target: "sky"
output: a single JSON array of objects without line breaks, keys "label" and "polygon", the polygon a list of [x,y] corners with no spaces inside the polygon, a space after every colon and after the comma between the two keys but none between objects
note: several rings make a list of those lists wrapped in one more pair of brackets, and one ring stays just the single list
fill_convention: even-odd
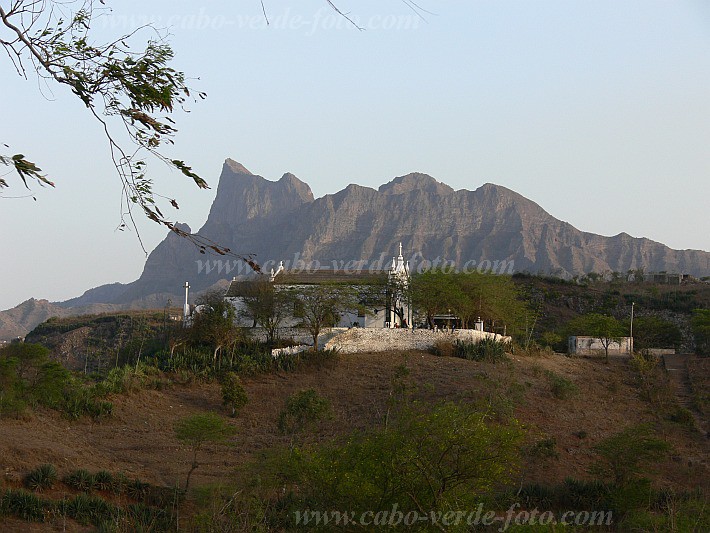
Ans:
[{"label": "sky", "polygon": [[[113,10],[95,21],[92,31],[96,41],[107,41],[147,23],[167,29],[175,55],[174,63],[207,98],[174,115],[179,131],[170,153],[184,160],[213,187],[201,192],[187,179],[158,163],[150,163],[157,190],[177,199],[182,209],[169,215],[197,230],[206,220],[224,160],[229,157],[271,181],[290,171],[310,185],[316,197],[336,192],[351,183],[374,187],[411,172],[424,172],[457,189],[475,189],[487,182],[505,186],[535,201],[554,216],[582,230],[612,236],[621,232],[658,241],[675,248],[710,250],[708,211],[710,195],[710,4],[704,0],[417,0],[423,11],[417,13],[401,0],[339,0],[335,3],[365,30],[359,31],[329,8],[325,0],[264,0],[268,25],[259,0],[225,1],[106,1]],[[146,257],[135,231],[119,231],[121,187],[111,163],[106,140],[97,123],[68,90],[17,76],[4,53],[0,58],[0,141],[38,164],[56,184],[56,188],[33,188],[34,201],[12,173],[6,176],[13,186],[0,196],[0,309],[9,308],[31,297],[62,301],[104,283],[132,281],[140,276]],[[149,253],[167,233],[151,222],[138,220],[140,238]]]}]

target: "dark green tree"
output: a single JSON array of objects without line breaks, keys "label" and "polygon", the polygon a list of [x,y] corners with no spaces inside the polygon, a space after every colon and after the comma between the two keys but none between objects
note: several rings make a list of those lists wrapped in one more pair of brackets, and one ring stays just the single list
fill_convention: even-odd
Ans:
[{"label": "dark green tree", "polygon": [[654,316],[635,317],[633,324],[633,338],[634,349],[641,352],[653,348],[678,348],[682,342],[682,333],[679,327],[671,322]]},{"label": "dark green tree", "polygon": [[253,281],[247,281],[242,284],[242,299],[245,307],[241,310],[241,315],[262,328],[266,331],[269,344],[273,345],[277,337],[279,328],[284,321],[293,311],[293,305],[288,291],[276,287],[267,279],[260,279]]}]

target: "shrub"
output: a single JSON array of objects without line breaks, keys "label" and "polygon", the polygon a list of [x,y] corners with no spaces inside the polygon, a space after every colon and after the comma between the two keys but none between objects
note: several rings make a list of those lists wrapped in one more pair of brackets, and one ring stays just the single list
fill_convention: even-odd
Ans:
[{"label": "shrub", "polygon": [[646,424],[629,427],[618,433],[609,437],[596,445],[594,449],[600,457],[590,470],[594,474],[604,478],[610,478],[620,485],[627,484],[637,476],[647,464],[661,459],[670,449],[670,445],[664,441],[656,438],[652,428]]},{"label": "shrub", "polygon": [[446,340],[440,339],[436,340],[431,350],[432,354],[437,356],[448,357],[452,357],[456,355],[456,348],[455,344]]},{"label": "shrub", "polygon": [[466,342],[457,340],[455,344],[455,351],[454,356],[470,360],[496,362],[505,358],[508,344],[489,338],[485,338],[476,343]]},{"label": "shrub", "polygon": [[45,489],[49,489],[53,487],[57,480],[57,472],[54,466],[50,464],[43,464],[28,474],[25,479],[25,484],[32,490],[40,492]]},{"label": "shrub", "polygon": [[404,513],[421,508],[445,512],[454,509],[473,507],[496,486],[507,481],[515,471],[522,434],[516,423],[498,424],[492,421],[486,413],[466,404],[443,402],[432,407],[416,404],[402,410],[386,428],[379,428],[365,433],[353,432],[341,443],[326,443],[282,456],[283,463],[276,466],[278,472],[284,472],[288,487],[297,488],[293,502],[286,497],[279,504],[295,508],[346,508],[355,512],[371,509],[390,508],[396,504]]},{"label": "shrub", "polygon": [[221,390],[223,402],[223,405],[231,408],[231,414],[233,418],[237,412],[248,403],[248,398],[245,390],[238,375],[233,372],[228,372],[223,379]]},{"label": "shrub", "polygon": [[571,381],[551,371],[545,371],[549,382],[550,391],[555,398],[560,399],[566,399],[578,393],[578,387]]},{"label": "shrub", "polygon": [[91,473],[84,469],[79,469],[71,472],[65,476],[64,481],[65,484],[70,487],[83,492],[88,492],[94,488],[94,477]]},{"label": "shrub", "polygon": [[284,434],[292,436],[299,432],[305,431],[321,420],[328,417],[330,413],[330,403],[327,399],[322,397],[313,389],[306,389],[295,393],[288,398],[285,406],[279,415],[278,424],[279,430]]},{"label": "shrub", "polygon": [[129,482],[125,485],[125,493],[131,498],[135,500],[142,500],[145,496],[150,486],[149,484],[138,479],[134,479]]},{"label": "shrub", "polygon": [[86,494],[79,494],[66,502],[65,507],[67,515],[83,525],[92,524],[97,525],[118,515],[118,508],[107,502],[100,497]]},{"label": "shrub", "polygon": [[234,428],[228,424],[218,415],[214,413],[207,413],[203,414],[197,414],[178,420],[174,426],[175,437],[181,442],[191,447],[193,454],[191,468],[187,475],[185,490],[187,491],[192,473],[199,465],[197,458],[198,453],[204,444],[209,443],[220,443],[224,442],[235,432]]},{"label": "shrub", "polygon": [[695,420],[693,415],[691,411],[681,406],[677,406],[671,413],[669,417],[671,421],[690,428],[695,428]]},{"label": "shrub", "polygon": [[0,508],[5,514],[12,515],[24,520],[38,522],[43,522],[45,519],[45,512],[51,507],[49,503],[36,495],[23,489],[8,489],[3,495],[0,501]]},{"label": "shrub", "polygon": [[113,475],[109,471],[101,470],[94,475],[94,482],[95,486],[98,490],[107,491],[112,489],[114,485],[114,479]]},{"label": "shrub", "polygon": [[556,439],[553,437],[549,437],[540,440],[533,444],[527,447],[528,456],[544,459],[549,458],[558,458],[559,454],[556,450]]}]

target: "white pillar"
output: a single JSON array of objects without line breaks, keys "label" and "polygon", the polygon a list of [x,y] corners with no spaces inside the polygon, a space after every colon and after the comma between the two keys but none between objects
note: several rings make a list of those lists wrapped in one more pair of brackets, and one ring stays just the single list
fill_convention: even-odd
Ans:
[{"label": "white pillar", "polygon": [[190,312],[190,308],[188,302],[188,297],[189,289],[190,287],[188,282],[186,281],[184,285],[185,291],[185,301],[183,311],[183,317],[185,321],[189,318]]}]

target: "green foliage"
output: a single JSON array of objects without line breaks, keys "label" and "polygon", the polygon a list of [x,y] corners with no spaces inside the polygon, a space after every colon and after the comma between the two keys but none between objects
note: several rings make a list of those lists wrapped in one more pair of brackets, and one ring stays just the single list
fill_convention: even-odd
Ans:
[{"label": "green foliage", "polygon": [[242,299],[244,307],[240,314],[262,328],[267,332],[267,342],[273,346],[277,336],[278,329],[285,318],[290,315],[293,307],[290,295],[287,291],[276,289],[273,283],[264,278],[253,281],[242,282]]},{"label": "green foliage", "polygon": [[706,354],[710,354],[710,309],[695,309],[692,316],[691,323],[692,330],[695,338],[697,353]]},{"label": "green foliage", "polygon": [[311,429],[320,421],[330,416],[331,410],[330,402],[325,398],[321,397],[314,389],[306,389],[295,393],[288,398],[284,408],[279,415],[278,424],[279,430],[284,434],[293,436],[298,433],[302,433]]},{"label": "green foliage", "polygon": [[25,405],[41,406],[61,411],[66,417],[74,419],[87,415],[95,418],[110,415],[112,411],[112,404],[100,399],[104,392],[98,388],[88,386],[74,377],[58,363],[48,359],[49,351],[41,345],[21,343],[0,350],[0,416],[15,415],[20,414]]},{"label": "green foliage", "polygon": [[98,496],[82,493],[69,500],[65,504],[66,514],[81,524],[86,525],[90,524],[97,525],[111,519],[119,513],[119,509]]},{"label": "green foliage", "polygon": [[[189,99],[206,98],[201,91],[192,96],[184,74],[171,66],[173,52],[160,31],[150,25],[123,35],[114,35],[106,42],[96,42],[92,25],[104,9],[92,1],[60,1],[38,2],[20,0],[9,5],[0,7],[0,38],[17,72],[22,76],[31,71],[47,84],[67,87],[98,121],[108,140],[111,156],[122,186],[123,201],[128,205],[136,204],[148,219],[165,226],[178,234],[186,236],[157,205],[157,198],[165,198],[167,204],[177,209],[178,203],[169,197],[154,194],[152,180],[147,175],[146,157],[153,157],[187,176],[200,188],[207,188],[207,184],[183,161],[162,155],[161,149],[173,143],[172,138],[177,131],[174,121],[166,115],[177,109],[184,109]],[[37,165],[21,154],[7,155],[0,154],[0,164],[14,168],[26,188],[30,188],[28,181],[54,186]],[[227,253],[209,240],[192,237],[202,251],[208,246],[218,253]],[[0,178],[0,189],[9,186],[5,179]],[[146,40],[141,43],[139,35],[149,32]],[[124,137],[130,146],[123,146]]]},{"label": "green foliage", "polygon": [[218,354],[226,348],[234,347],[240,339],[240,331],[234,326],[235,314],[235,308],[223,298],[223,291],[213,291],[201,296],[196,303],[203,308],[198,312],[194,313],[190,333],[193,344],[197,346],[209,346],[213,351],[213,358],[216,367]]},{"label": "green foliage", "polygon": [[578,387],[572,382],[566,378],[552,371],[546,371],[545,373],[548,379],[551,394],[556,398],[561,400],[568,399],[578,393],[579,391]]},{"label": "green foliage", "polygon": [[477,361],[497,362],[506,358],[506,354],[510,349],[509,344],[490,338],[484,338],[475,343],[467,342],[456,340],[455,351],[455,356],[461,358]]},{"label": "green foliage", "polygon": [[235,433],[235,429],[224,421],[220,416],[214,413],[206,413],[202,414],[197,414],[178,420],[174,426],[175,437],[182,443],[192,448],[193,456],[191,468],[187,475],[185,490],[187,491],[192,473],[200,465],[197,461],[197,456],[200,449],[207,443],[222,443]]},{"label": "green foliage", "polygon": [[47,501],[34,494],[23,489],[9,489],[5,491],[0,500],[0,514],[12,515],[26,521],[43,522],[45,521],[46,512],[51,506]]},{"label": "green foliage", "polygon": [[228,424],[218,415],[214,413],[206,413],[192,415],[181,419],[176,422],[174,426],[175,437],[181,442],[193,448],[199,449],[206,443],[220,443],[225,441],[234,434],[234,428]]},{"label": "green foliage", "polygon": [[25,485],[32,490],[40,492],[46,489],[51,489],[57,481],[57,472],[54,466],[50,464],[44,464],[29,472],[25,478]]},{"label": "green foliage", "polygon": [[352,434],[340,444],[323,444],[307,450],[302,450],[287,458],[279,471],[286,471],[291,486],[298,489],[289,505],[290,509],[347,509],[357,513],[366,510],[391,509],[395,504],[404,512],[412,510],[456,510],[475,506],[494,486],[505,481],[515,471],[522,434],[515,421],[505,425],[495,423],[485,414],[465,404],[447,403],[436,404],[431,410],[414,405],[402,411],[387,428]]},{"label": "green foliage", "polygon": [[540,340],[544,345],[549,347],[555,350],[563,350],[565,346],[565,338],[561,334],[554,331],[544,331],[540,336]]},{"label": "green foliage", "polygon": [[239,377],[235,372],[228,372],[223,379],[221,389],[223,404],[224,405],[231,408],[233,417],[237,415],[235,414],[249,402],[248,397]]},{"label": "green foliage", "polygon": [[559,454],[556,450],[556,439],[553,437],[548,437],[539,440],[526,448],[526,452],[528,456],[541,459],[558,458]]},{"label": "green foliage", "polygon": [[424,316],[430,327],[434,326],[434,315],[446,313],[450,310],[459,317],[463,328],[471,328],[477,316],[507,326],[507,334],[515,334],[522,331],[527,307],[513,280],[508,276],[474,272],[469,273],[459,272],[448,272],[432,269],[413,275],[410,283],[409,290],[413,306]]},{"label": "green foliage", "polygon": [[653,348],[678,348],[682,342],[682,334],[680,329],[673,323],[663,319],[653,316],[636,317],[633,322],[634,348],[637,351],[644,351]]},{"label": "green foliage", "polygon": [[94,477],[88,470],[82,469],[78,469],[68,473],[63,480],[66,485],[79,491],[86,492],[93,490],[95,483]]},{"label": "green foliage", "polygon": [[614,343],[621,343],[622,338],[626,333],[624,327],[618,320],[611,316],[594,313],[591,313],[574,318],[567,325],[567,329],[570,335],[581,336],[589,336],[600,339],[605,351],[606,359],[608,363],[609,349],[610,345]]},{"label": "green foliage", "polygon": [[318,350],[318,338],[323,328],[332,327],[337,325],[342,315],[351,312],[361,311],[362,307],[359,302],[359,294],[351,285],[335,284],[321,284],[315,285],[301,286],[297,288],[290,287],[283,291],[284,297],[290,301],[294,311],[294,316],[300,320],[299,326],[309,332],[313,340],[313,349]]},{"label": "green foliage", "polygon": [[110,472],[103,470],[95,473],[94,476],[94,484],[97,490],[106,491],[112,490],[114,486],[114,477]]},{"label": "green foliage", "polygon": [[600,459],[591,468],[592,473],[604,479],[609,479],[618,485],[624,485],[634,480],[650,463],[663,459],[671,448],[668,443],[655,437],[653,429],[649,425],[644,424],[631,426],[597,444],[594,448]]}]

